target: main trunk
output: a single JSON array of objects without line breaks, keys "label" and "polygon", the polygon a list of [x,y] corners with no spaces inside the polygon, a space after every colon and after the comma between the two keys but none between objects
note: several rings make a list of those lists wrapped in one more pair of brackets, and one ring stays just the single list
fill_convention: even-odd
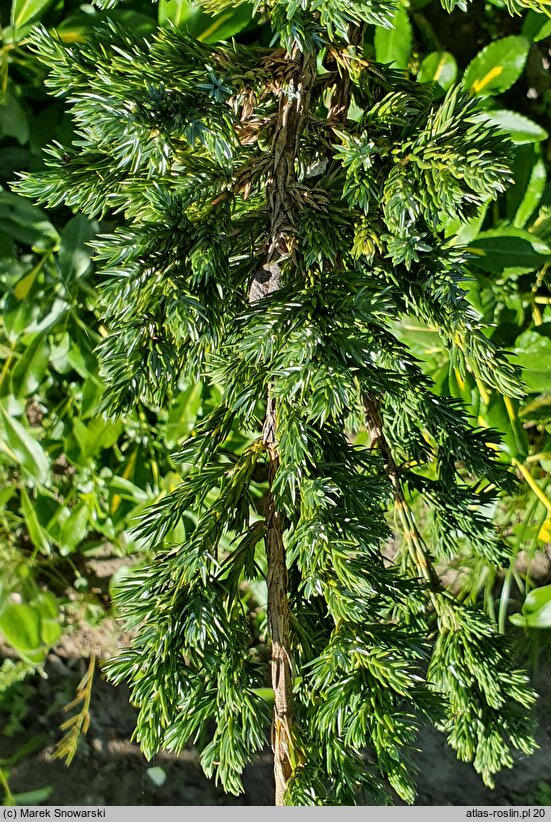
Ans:
[{"label": "main trunk", "polygon": [[269,456],[268,482],[270,488],[266,513],[266,533],[265,542],[267,559],[268,621],[271,640],[272,685],[274,692],[274,709],[272,731],[272,744],[274,755],[275,798],[276,805],[284,805],[287,782],[292,775],[293,747],[293,679],[291,654],[290,617],[287,588],[287,575],[285,551],[283,540],[281,516],[278,512],[272,490],[279,463],[276,435],[275,401],[269,397],[264,432],[264,440]]},{"label": "main trunk", "polygon": [[[274,753],[275,803],[279,806],[284,805],[286,788],[293,771],[293,679],[286,561],[282,530],[282,517],[278,511],[272,490],[279,464],[276,403],[270,388],[263,433],[263,441],[268,454],[269,466],[269,494],[266,512],[266,532],[265,543],[267,559],[268,620],[271,640],[272,683],[274,692],[274,709],[272,731],[272,745]],[[288,83],[280,88],[280,98],[272,147],[272,162],[267,187],[267,205],[270,217],[270,226],[265,249],[265,259],[251,286],[250,301],[254,302],[268,296],[279,289],[281,280],[281,263],[293,255],[294,237],[294,212],[297,206],[296,167],[300,139],[309,107],[310,93],[315,77],[315,61],[313,55],[302,55],[298,51],[287,57],[293,69]]]}]

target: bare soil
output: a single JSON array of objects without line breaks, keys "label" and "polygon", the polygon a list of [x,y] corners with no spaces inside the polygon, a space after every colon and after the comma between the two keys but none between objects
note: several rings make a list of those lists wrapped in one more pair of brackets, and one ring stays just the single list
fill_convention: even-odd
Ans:
[{"label": "bare soil", "polygon": [[[113,688],[98,673],[95,678],[91,708],[92,717],[89,732],[81,741],[72,765],[68,767],[53,757],[54,742],[61,736],[57,726],[66,718],[62,706],[73,698],[77,682],[85,671],[90,650],[104,651],[122,640],[113,623],[104,623],[100,630],[85,628],[67,635],[62,643],[48,659],[45,679],[38,676],[25,684],[25,705],[18,732],[10,737],[0,736],[0,758],[7,757],[34,735],[44,734],[44,743],[33,753],[24,758],[10,770],[10,787],[15,793],[51,786],[51,793],[44,805],[270,805],[273,801],[273,788],[271,755],[268,749],[251,764],[244,776],[245,794],[239,797],[227,796],[202,773],[197,752],[191,749],[178,756],[164,752],[151,762],[147,761],[131,738],[135,722],[135,711],[129,704],[126,688]],[[423,730],[420,736],[418,805],[493,805],[544,804],[549,802],[551,777],[551,678],[547,667],[536,676],[535,685],[540,694],[538,707],[539,725],[537,737],[540,748],[532,757],[519,757],[514,768],[499,775],[495,791],[487,790],[471,766],[457,761],[441,735],[432,729]],[[153,779],[159,772],[151,768],[161,768],[167,778],[159,786]]]},{"label": "bare soil", "polygon": [[[197,750],[186,750],[178,756],[164,752],[149,763],[132,740],[136,714],[129,702],[127,688],[108,685],[98,670],[94,680],[91,705],[91,722],[87,735],[80,740],[77,752],[70,768],[53,756],[55,744],[61,736],[59,726],[67,717],[62,708],[74,698],[77,684],[85,672],[91,653],[104,660],[129,642],[130,636],[122,632],[116,621],[107,618],[92,627],[76,603],[59,643],[48,658],[43,677],[36,675],[17,688],[17,704],[11,706],[11,715],[0,715],[0,760],[9,757],[30,739],[41,736],[42,740],[35,749],[10,768],[9,781],[12,793],[26,792],[50,786],[51,792],[42,805],[272,805],[274,797],[271,753],[268,747],[247,769],[244,775],[245,794],[237,797],[228,796],[202,773]],[[537,705],[539,750],[531,757],[519,756],[513,769],[503,772],[497,777],[495,790],[488,790],[471,766],[458,761],[442,735],[431,728],[423,729],[419,737],[417,805],[488,805],[551,804],[551,663],[542,663],[532,682],[540,697]],[[91,593],[108,601],[108,584],[113,574],[130,560],[113,557],[107,549],[86,562],[86,576],[91,582]],[[551,544],[539,575],[546,580],[551,576]],[[0,657],[10,654],[10,649],[0,643]],[[158,783],[163,774],[166,781]]]}]

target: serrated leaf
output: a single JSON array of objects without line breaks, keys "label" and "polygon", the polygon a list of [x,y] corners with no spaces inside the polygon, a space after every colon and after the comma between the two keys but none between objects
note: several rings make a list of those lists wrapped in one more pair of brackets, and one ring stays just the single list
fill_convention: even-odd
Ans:
[{"label": "serrated leaf", "polygon": [[530,46],[529,42],[525,37],[511,36],[497,40],[490,44],[475,56],[467,68],[463,80],[464,86],[475,95],[486,96],[502,93],[511,87],[519,78],[524,68]]}]

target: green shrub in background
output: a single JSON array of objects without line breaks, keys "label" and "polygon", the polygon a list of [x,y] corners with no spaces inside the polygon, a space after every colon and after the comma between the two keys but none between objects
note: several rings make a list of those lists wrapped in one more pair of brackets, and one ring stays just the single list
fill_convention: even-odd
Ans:
[{"label": "green shrub in background", "polygon": [[[522,495],[497,507],[496,520],[515,557],[524,549],[532,559],[551,538],[551,502],[547,493],[549,461],[549,400],[551,364],[548,320],[550,299],[547,278],[550,255],[551,188],[547,176],[549,161],[548,129],[551,109],[551,93],[548,69],[551,20],[532,9],[510,34],[495,7],[485,6],[488,32],[495,38],[459,68],[448,44],[450,51],[436,51],[422,60],[417,79],[436,78],[443,90],[459,78],[471,92],[482,98],[485,120],[501,129],[512,143],[513,186],[495,202],[486,202],[463,228],[452,220],[444,229],[450,236],[457,231],[455,242],[465,244],[471,255],[469,265],[470,281],[465,282],[471,304],[489,325],[489,338],[511,351],[511,361],[520,366],[528,394],[522,399],[507,398],[485,386],[471,374],[461,375],[440,343],[434,329],[406,320],[402,327],[402,337],[425,363],[426,372],[435,380],[436,391],[463,399],[478,424],[503,431],[502,458],[514,466],[526,485]],[[521,599],[530,588],[530,577],[522,579],[511,564],[496,608],[494,603],[496,574],[483,563],[476,562],[471,577],[465,580],[465,590],[474,599],[483,588],[488,612],[495,613],[503,632],[510,599]],[[427,32],[427,19],[419,30]]]},{"label": "green shrub in background", "polygon": [[[5,298],[0,399],[2,406],[3,521],[5,568],[0,628],[28,665],[39,664],[57,637],[57,614],[67,610],[66,585],[76,585],[86,600],[87,581],[75,559],[107,541],[124,553],[139,547],[127,529],[148,499],[167,494],[186,472],[168,457],[221,399],[218,384],[179,383],[163,409],[157,391],[167,369],[178,368],[169,351],[147,361],[149,376],[135,392],[141,397],[134,412],[111,424],[98,415],[104,392],[94,351],[105,335],[105,308],[98,305],[88,242],[98,230],[95,218],[73,217],[60,203],[79,207],[89,170],[83,163],[81,188],[67,189],[49,204],[55,208],[46,215],[6,187],[0,208]],[[549,255],[549,191],[546,180],[545,127],[549,95],[543,62],[548,48],[549,22],[536,10],[515,21],[493,4],[472,6],[465,16],[456,11],[451,19],[472,17],[490,42],[480,50],[474,36],[468,59],[454,53],[456,37],[433,4],[402,7],[393,16],[393,28],[368,28],[364,42],[367,55],[409,72],[421,82],[434,82],[434,100],[441,101],[453,82],[461,80],[467,92],[484,98],[477,117],[511,137],[514,184],[499,199],[484,198],[469,220],[445,219],[440,234],[469,247],[470,301],[485,321],[495,324],[487,333],[499,345],[515,351],[532,394],[527,401],[505,398],[484,379],[462,368],[430,326],[409,315],[395,331],[421,359],[438,393],[463,399],[480,426],[497,428],[505,433],[501,459],[515,466],[528,483],[525,499],[517,510],[497,499],[492,505],[514,552],[546,538],[550,507],[546,492],[548,377],[545,359],[548,344],[546,266]],[[210,16],[200,7],[171,1],[156,9],[146,2],[108,11],[82,11],[77,4],[14,4],[12,19],[3,32],[4,101],[0,115],[6,148],[2,178],[7,184],[16,169],[41,167],[40,147],[52,138],[69,143],[73,127],[59,102],[46,101],[40,85],[43,70],[27,46],[31,26],[39,20],[57,29],[64,44],[86,43],[95,24],[108,16],[139,34],[153,32],[157,21],[170,22],[206,43],[234,36],[268,46],[271,36],[266,25],[252,18],[252,7],[246,4]],[[495,570],[485,557],[478,557],[466,588],[475,601],[482,579],[486,584],[488,611],[493,612]],[[227,537],[220,547],[237,561],[234,584],[244,569],[250,576],[250,552],[261,531],[253,529],[234,557]],[[230,464],[242,454],[249,435],[234,433],[223,445]],[[188,511],[169,542],[181,542],[194,523],[194,511]],[[511,569],[498,616],[504,630],[507,601],[514,578]],[[361,124],[366,109],[354,98],[348,120]],[[253,509],[261,511],[266,492],[252,483]],[[132,334],[121,348],[123,375],[132,351]],[[100,231],[111,233],[119,218],[111,212]],[[524,607],[531,615],[545,599],[545,588],[536,605],[529,599]],[[413,509],[422,499],[413,486],[408,491]],[[136,380],[146,362],[136,354]],[[59,164],[69,163],[70,157],[60,149]],[[545,616],[522,624],[547,624]],[[471,560],[467,549],[462,546],[463,562]],[[250,589],[263,597],[256,581]],[[388,118],[400,115],[390,108]]]},{"label": "green shrub in background", "polygon": [[[48,101],[42,86],[42,69],[26,49],[26,38],[33,23],[44,16],[59,25],[67,42],[82,41],[96,21],[96,14],[83,14],[76,2],[51,10],[51,3],[13,3],[11,23],[3,29],[3,98],[0,107],[0,128],[3,140],[0,174],[5,186],[0,193],[0,287],[3,303],[1,334],[0,407],[0,505],[2,572],[0,587],[0,624],[4,636],[24,658],[44,659],[46,649],[55,643],[60,629],[43,637],[38,623],[67,604],[67,586],[73,586],[89,602],[88,582],[78,558],[109,542],[120,555],[134,551],[135,545],[127,536],[130,521],[147,499],[175,481],[167,453],[190,431],[203,400],[202,386],[182,386],[178,398],[160,415],[145,407],[114,425],[97,414],[103,390],[94,350],[106,332],[97,311],[89,242],[98,231],[98,224],[59,208],[47,214],[6,188],[16,169],[39,167],[42,147],[46,140],[70,133],[71,127],[59,104]],[[143,31],[153,30],[156,20],[139,13],[120,12],[121,22],[129,19]],[[23,600],[16,605],[10,604],[13,595]],[[49,594],[37,593],[46,584]]]}]

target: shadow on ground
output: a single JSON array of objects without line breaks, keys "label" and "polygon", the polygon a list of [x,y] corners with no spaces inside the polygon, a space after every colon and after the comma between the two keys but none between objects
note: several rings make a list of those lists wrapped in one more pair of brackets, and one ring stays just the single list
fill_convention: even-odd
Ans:
[{"label": "shadow on ground", "polygon": [[[128,693],[124,687],[113,688],[97,674],[93,689],[91,725],[87,736],[82,739],[72,765],[68,768],[53,756],[53,743],[59,736],[58,725],[66,718],[61,707],[74,696],[76,684],[86,668],[84,659],[66,659],[51,653],[46,667],[47,679],[37,677],[26,685],[26,707],[19,721],[20,729],[12,737],[0,736],[0,758],[6,757],[33,735],[44,734],[45,744],[10,769],[10,786],[13,792],[24,792],[50,786],[52,792],[43,805],[270,805],[274,799],[269,750],[255,760],[244,775],[245,794],[239,797],[227,796],[202,773],[197,755],[192,749],[177,756],[165,752],[151,762],[147,762],[131,739],[136,714],[128,702]],[[471,767],[458,761],[440,734],[431,729],[424,730],[420,735],[418,762],[418,805],[490,805],[545,804],[540,798],[551,777],[551,680],[548,669],[537,676],[535,684],[540,694],[538,709],[539,724],[537,738],[540,748],[532,757],[519,757],[513,769],[499,774],[495,791],[488,790]],[[161,786],[155,780],[164,775],[166,779]]]}]

